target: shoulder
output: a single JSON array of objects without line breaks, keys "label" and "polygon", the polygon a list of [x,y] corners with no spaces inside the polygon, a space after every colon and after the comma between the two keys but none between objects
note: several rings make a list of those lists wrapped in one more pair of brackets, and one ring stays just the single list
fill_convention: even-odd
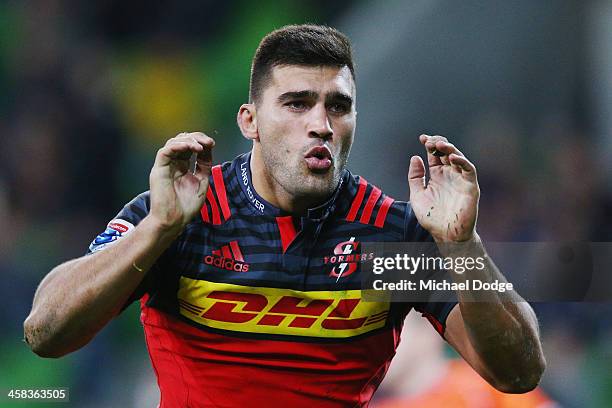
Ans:
[{"label": "shoulder", "polygon": [[135,197],[122,208],[115,218],[129,222],[135,225],[139,223],[150,211],[150,191],[146,191],[141,193]]},{"label": "shoulder", "polygon": [[150,204],[149,192],[147,191],[140,194],[127,203],[111,221],[109,221],[104,231],[97,236],[91,243],[88,249],[87,254],[101,250],[116,242],[118,239],[131,232],[149,212]]},{"label": "shoulder", "polygon": [[229,194],[234,194],[237,185],[236,178],[233,173],[234,162],[223,162],[225,163],[213,166],[211,170],[211,175],[209,181],[209,187],[206,194],[206,199],[204,204],[200,211],[200,215],[203,222],[214,225],[221,225],[231,218],[232,214],[232,210],[230,206]]},{"label": "shoulder", "polygon": [[399,235],[403,241],[430,241],[432,236],[419,224],[413,211],[410,202],[396,199],[386,194],[377,186],[369,182],[362,176],[350,174],[348,181],[347,192],[349,203],[345,218],[349,222],[356,222],[369,225],[390,231],[395,235]]},{"label": "shoulder", "polygon": [[358,223],[389,231],[403,236],[406,213],[409,207],[407,202],[398,200],[386,194],[377,186],[369,182],[362,176],[349,174],[346,190],[346,196],[345,221],[353,223]]}]

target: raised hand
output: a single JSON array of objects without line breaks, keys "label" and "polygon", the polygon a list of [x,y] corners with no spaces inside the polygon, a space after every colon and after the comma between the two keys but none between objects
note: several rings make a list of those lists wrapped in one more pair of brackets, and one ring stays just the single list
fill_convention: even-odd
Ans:
[{"label": "raised hand", "polygon": [[[212,164],[212,149],[215,144],[214,140],[201,132],[194,132],[190,133],[182,133],[168,140],[165,145],[157,153],[155,161],[150,174],[150,188],[151,206],[150,215],[156,219],[161,225],[178,233],[188,224],[199,211],[203,205],[208,187]],[[193,153],[197,154],[195,169],[189,167],[191,157]]]},{"label": "raised hand", "polygon": [[478,184],[475,166],[452,144],[445,137],[439,136],[420,135],[419,140],[426,148],[430,176],[427,182],[424,162],[420,156],[413,156],[410,161],[408,176],[409,180],[411,205],[419,222],[433,237],[438,242],[460,242],[472,239],[474,235],[478,212],[478,204],[480,192]]}]

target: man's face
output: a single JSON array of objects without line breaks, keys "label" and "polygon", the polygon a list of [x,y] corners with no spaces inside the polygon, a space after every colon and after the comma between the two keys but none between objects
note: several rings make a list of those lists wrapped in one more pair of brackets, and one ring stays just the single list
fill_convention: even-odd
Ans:
[{"label": "man's face", "polygon": [[348,67],[318,66],[313,67],[307,66],[288,65],[273,67],[271,79],[256,106],[260,147],[266,172],[271,182],[281,187],[288,193],[297,198],[304,197],[314,201],[325,198],[335,190],[348,157],[353,140],[356,122],[355,101],[355,85]]}]

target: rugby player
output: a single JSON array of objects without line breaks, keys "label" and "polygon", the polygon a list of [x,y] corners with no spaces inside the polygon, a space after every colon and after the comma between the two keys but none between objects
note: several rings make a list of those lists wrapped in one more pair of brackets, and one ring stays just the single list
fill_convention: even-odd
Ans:
[{"label": "rugby player", "polygon": [[424,241],[469,243],[486,257],[486,268],[476,277],[487,282],[504,278],[489,259],[475,230],[479,195],[475,166],[443,136],[419,136],[426,151],[431,178],[425,183],[425,164],[418,155],[411,158],[409,169],[410,203],[392,199],[375,186],[345,169],[356,126],[356,88],[350,43],[344,34],[323,25],[286,26],[267,35],[260,43],[252,63],[249,103],[241,105],[236,118],[243,136],[252,141],[252,150],[230,162],[212,166],[213,139],[200,132],[180,133],[158,150],[150,175],[150,189],[127,204],[91,244],[87,255],[57,266],[42,281],[35,295],[32,310],[24,324],[25,339],[35,353],[44,357],[60,357],[83,346],[130,302],[140,298],[145,339],[161,392],[160,407],[277,406],[307,407],[366,406],[383,378],[397,347],[403,319],[413,309],[421,313],[482,377],[499,390],[515,393],[527,392],[537,386],[545,366],[536,317],[530,306],[514,293],[492,294],[487,303],[468,302],[458,294],[457,301],[408,303],[363,302],[361,298],[361,241]]}]

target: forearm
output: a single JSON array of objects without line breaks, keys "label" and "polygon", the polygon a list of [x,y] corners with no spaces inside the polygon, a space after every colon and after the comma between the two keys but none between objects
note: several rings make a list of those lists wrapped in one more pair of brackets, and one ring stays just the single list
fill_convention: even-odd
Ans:
[{"label": "forearm", "polygon": [[47,357],[56,357],[66,354],[83,346],[111,319],[117,314],[144,277],[146,272],[175,238],[176,232],[168,232],[147,216],[132,232],[104,250],[65,263],[55,268],[44,278],[36,292],[31,312],[24,324],[25,340],[37,354]]},{"label": "forearm", "polygon": [[[490,290],[488,291],[458,291],[459,306],[467,335],[472,346],[490,377],[502,388],[521,391],[530,389],[538,382],[542,374],[545,364],[539,336],[537,319],[530,305],[513,290],[502,292]],[[462,274],[452,273],[454,281],[459,282],[478,280],[485,282],[508,282],[488,255],[477,234],[474,241],[463,248],[456,248],[451,256],[483,257],[484,268],[467,271]]]}]

